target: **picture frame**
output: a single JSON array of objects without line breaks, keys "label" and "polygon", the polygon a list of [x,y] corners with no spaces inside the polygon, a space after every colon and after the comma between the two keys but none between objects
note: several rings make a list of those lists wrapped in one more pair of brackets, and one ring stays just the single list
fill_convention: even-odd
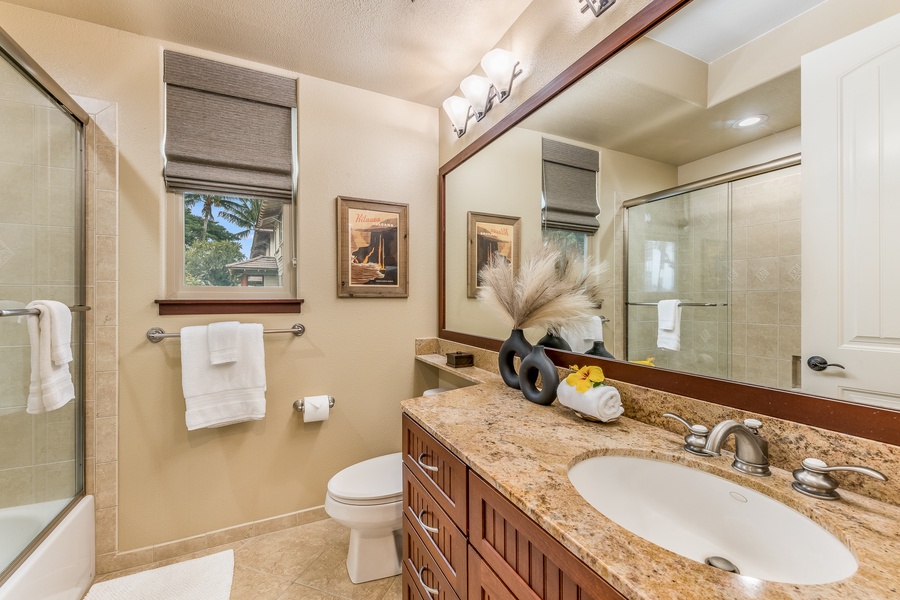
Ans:
[{"label": "picture frame", "polygon": [[520,239],[521,217],[510,216],[468,211],[467,242],[467,297],[476,298],[479,287],[478,274],[481,268],[488,263],[498,254],[509,261],[514,275],[518,273],[520,261]]},{"label": "picture frame", "polygon": [[408,241],[409,233],[408,204],[338,196],[336,200],[338,231],[338,298],[375,298],[408,297]]}]

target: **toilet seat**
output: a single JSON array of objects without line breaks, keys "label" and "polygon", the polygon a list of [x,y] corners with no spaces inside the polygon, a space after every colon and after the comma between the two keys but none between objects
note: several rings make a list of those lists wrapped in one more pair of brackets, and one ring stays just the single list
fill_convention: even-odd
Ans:
[{"label": "toilet seat", "polygon": [[335,501],[342,504],[363,506],[386,504],[402,501],[402,453],[399,452],[374,458],[349,466],[332,477],[327,486],[328,495]]}]

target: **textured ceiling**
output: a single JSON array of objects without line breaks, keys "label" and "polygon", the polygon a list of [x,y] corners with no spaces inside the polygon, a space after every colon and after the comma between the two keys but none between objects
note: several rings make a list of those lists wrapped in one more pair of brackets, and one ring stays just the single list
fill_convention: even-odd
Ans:
[{"label": "textured ceiling", "polygon": [[432,106],[438,107],[458,86],[515,21],[532,0],[261,0],[4,0],[10,3],[266,64]]}]

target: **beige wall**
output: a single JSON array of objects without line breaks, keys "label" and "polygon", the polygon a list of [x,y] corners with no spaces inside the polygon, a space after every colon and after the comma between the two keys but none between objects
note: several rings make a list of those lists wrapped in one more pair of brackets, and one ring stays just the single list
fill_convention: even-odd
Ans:
[{"label": "beige wall", "polygon": [[[399,400],[411,396],[419,380],[411,359],[415,337],[433,335],[436,329],[436,172],[438,164],[437,109],[299,75],[299,285],[304,314],[241,317],[274,328],[300,321],[308,327],[304,338],[267,337],[268,407],[266,421],[188,433],[184,425],[177,340],[152,346],[144,337],[148,328],[159,325],[172,332],[183,326],[211,322],[223,317],[159,317],[153,300],[163,295],[163,223],[161,50],[166,47],[246,65],[239,61],[64,18],[0,3],[2,25],[69,93],[109,100],[119,104],[119,302],[118,339],[108,341],[119,353],[118,474],[117,551],[129,550],[320,505],[329,476],[355,461],[399,449]],[[336,299],[334,199],[338,194],[410,203],[410,299]],[[331,394],[338,400],[335,412],[327,423],[304,425],[290,408],[294,399],[311,394]]]}]

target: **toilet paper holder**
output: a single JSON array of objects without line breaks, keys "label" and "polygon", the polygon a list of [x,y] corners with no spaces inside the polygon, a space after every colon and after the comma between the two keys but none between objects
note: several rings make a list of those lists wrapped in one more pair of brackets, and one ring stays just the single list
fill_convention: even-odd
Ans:
[{"label": "toilet paper holder", "polygon": [[[305,407],[303,398],[293,401],[293,407],[295,411],[302,413]],[[329,408],[333,408],[335,404],[335,400],[332,396],[328,396],[329,404]]]}]

